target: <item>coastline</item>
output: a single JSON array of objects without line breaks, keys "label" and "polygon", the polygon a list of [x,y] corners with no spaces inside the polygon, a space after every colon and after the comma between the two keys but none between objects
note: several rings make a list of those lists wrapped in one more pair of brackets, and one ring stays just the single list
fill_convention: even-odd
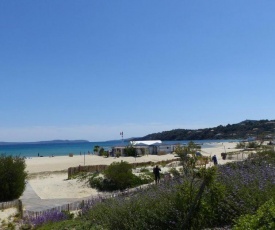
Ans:
[{"label": "coastline", "polygon": [[[121,157],[117,158],[111,157],[106,158],[101,156],[93,155],[74,155],[73,157],[65,156],[43,157],[34,157],[26,159],[26,170],[29,174],[36,173],[45,172],[62,171],[66,171],[70,167],[74,167],[88,165],[109,165],[113,162],[117,162],[124,161],[131,163],[140,162],[147,162],[149,161],[156,162],[164,160],[168,160],[175,159],[175,156],[172,154],[167,154],[163,155],[147,155],[140,157],[134,158],[136,157]],[[221,153],[223,152],[238,151],[235,149],[236,143],[232,142],[224,142],[220,143],[218,142],[216,143],[211,143],[205,148],[202,144],[202,149],[201,153],[205,156],[211,156],[215,154],[218,158],[218,162],[226,163],[226,160],[222,160]]]},{"label": "coastline", "polygon": [[[72,157],[66,156],[44,157],[34,157],[26,159],[26,170],[29,174],[27,180],[28,184],[38,197],[40,199],[45,201],[50,200],[54,201],[60,199],[84,199],[93,196],[97,196],[102,194],[96,190],[89,187],[84,181],[80,181],[76,179],[72,179],[68,180],[68,167],[84,166],[84,155],[76,155]],[[133,157],[121,157],[117,158],[111,157],[107,158],[94,155],[85,155],[85,165],[108,165],[114,162],[126,161],[130,163],[139,162],[147,162],[151,161],[155,165],[158,161],[174,159],[176,158],[173,154],[168,154],[164,155],[147,155],[135,158]],[[207,147],[202,146],[201,153],[205,156],[211,156],[216,155],[218,159],[218,164],[224,164],[228,162],[232,162],[232,160],[223,160],[221,157],[221,153],[225,151],[228,152],[238,151],[239,150],[234,148],[236,147],[236,142],[215,142],[209,143]],[[0,219],[6,219],[5,214],[11,210],[7,210],[7,211],[0,213]],[[214,163],[209,162],[206,167],[211,167]],[[163,168],[163,172],[169,170],[169,168]],[[19,198],[24,200],[24,194]]]},{"label": "coastline", "polygon": [[[62,156],[68,156],[68,154],[80,155],[84,155],[93,154],[94,146],[99,146],[103,148],[107,151],[112,149],[112,147],[129,145],[130,143],[127,141],[122,142],[122,141],[104,141],[102,142],[73,142],[65,143],[67,142],[55,143],[49,142],[43,143],[45,142],[31,143],[24,143],[0,145],[0,154],[16,156],[19,156],[27,158],[33,158],[39,156],[39,157]],[[192,140],[197,144],[203,146],[208,146],[213,143],[232,142],[238,142],[241,140]],[[170,144],[172,145],[177,144],[181,144],[185,145],[189,143],[189,140],[183,140],[179,141],[162,141],[163,144]]]},{"label": "coastline", "polygon": [[[27,170],[29,175],[28,178],[28,182],[37,195],[42,199],[78,198],[82,198],[99,195],[101,193],[89,187],[85,182],[74,179],[68,180],[68,173],[67,171],[69,167],[84,166],[84,155],[78,155],[71,157],[67,156],[47,157],[35,157],[26,159]],[[130,163],[141,162],[151,162],[156,165],[159,161],[175,159],[175,154],[167,154],[165,155],[147,155],[135,158],[133,157],[121,157],[117,158],[111,157],[106,158],[104,157],[93,155],[85,155],[85,165],[109,165],[114,162],[126,161]],[[204,148],[202,145],[202,155],[211,157],[215,154],[218,160],[218,164],[224,164],[233,160],[223,160],[221,157],[221,153],[225,151],[227,152],[238,151],[238,149],[235,149],[236,143],[228,142],[222,143],[212,143],[210,147]],[[209,162],[206,166],[209,167],[213,166],[213,162]],[[163,171],[167,171],[169,169],[163,169]]]}]

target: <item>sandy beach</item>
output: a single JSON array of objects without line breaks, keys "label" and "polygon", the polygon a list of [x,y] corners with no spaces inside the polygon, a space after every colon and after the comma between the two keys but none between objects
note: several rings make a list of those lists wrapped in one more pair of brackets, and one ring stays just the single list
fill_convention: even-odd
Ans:
[{"label": "sandy beach", "polygon": [[[74,155],[73,157],[67,156],[45,157],[35,157],[26,159],[26,170],[28,173],[28,182],[37,195],[42,199],[74,198],[83,198],[99,194],[96,190],[88,187],[86,183],[75,179],[68,180],[68,176],[67,171],[69,167],[74,167],[88,165],[109,165],[114,162],[126,161],[130,163],[139,162],[153,162],[153,164],[160,161],[175,159],[175,155],[171,154],[167,154],[165,155],[147,155],[140,157],[121,157],[117,158],[111,157],[107,158],[94,155]],[[212,156],[216,154],[219,164],[225,164],[231,160],[222,160],[221,155],[222,152],[228,152],[237,151],[235,142],[228,142],[222,143],[214,142],[207,144],[207,148],[202,145],[201,153],[205,156]],[[213,166],[212,161],[206,166]]]},{"label": "sandy beach", "polygon": [[[26,169],[29,174],[45,172],[62,171],[66,171],[70,167],[76,167],[80,165],[82,166],[87,165],[108,165],[114,162],[126,161],[130,163],[139,162],[149,162],[147,161],[156,162],[166,160],[175,159],[175,156],[172,154],[160,155],[162,156],[154,155],[146,155],[142,157],[136,157],[138,158],[130,157],[122,157],[116,158],[112,157],[106,158],[100,156],[92,155],[75,155],[72,157],[67,156],[45,157],[35,157],[26,159],[26,165],[27,165]],[[219,161],[221,160],[221,153],[226,152],[237,151],[235,148],[237,143],[233,142],[218,143],[212,142],[214,143],[208,143],[208,147],[210,144],[210,147],[205,148],[202,144],[202,154],[206,156],[210,156],[216,154]]]},{"label": "sandy beach", "polygon": [[[106,158],[93,155],[86,155],[84,160],[84,155],[76,155],[72,157],[67,156],[45,157],[35,157],[26,159],[26,169],[29,175],[28,178],[28,182],[37,195],[42,199],[78,198],[84,198],[100,194],[96,190],[89,187],[85,183],[75,179],[68,180],[67,168],[87,165],[109,165],[114,162],[126,161],[130,163],[139,162],[148,162],[150,161],[156,163],[163,160],[176,159],[173,154],[160,155],[162,156],[155,155],[151,155],[134,158],[135,157],[122,157],[116,158],[112,157]],[[236,147],[236,143],[224,142],[226,143],[209,143],[207,148],[202,145],[201,153],[205,156],[212,156],[216,154],[219,164],[224,164],[232,160],[222,160],[221,155],[222,152],[228,152],[237,151]],[[6,212],[2,212],[0,215],[0,220],[6,217]],[[212,161],[206,166],[213,166]],[[164,168],[163,171],[167,171]]]},{"label": "sandy beach", "polygon": [[[26,159],[27,170],[29,174],[28,182],[41,199],[70,198],[82,198],[98,194],[96,190],[89,188],[86,184],[75,179],[68,180],[67,168],[71,167],[84,166],[84,156],[77,155],[72,157],[67,156],[49,157],[37,157],[29,159]],[[168,154],[166,155],[150,155],[136,158],[132,157],[122,157],[116,158],[112,157],[106,158],[93,155],[85,155],[85,165],[109,165],[114,162],[126,161],[130,163],[139,162],[155,162],[166,160],[175,159],[174,154]],[[202,147],[202,154],[205,156],[211,156],[216,155],[218,159],[218,164],[225,164],[231,160],[222,160],[221,153],[224,152],[236,151],[235,147],[237,143],[231,143],[227,142],[225,143],[211,143],[211,146],[207,148]],[[211,161],[208,166],[212,165]]]},{"label": "sandy beach", "polygon": [[80,165],[82,166],[87,165],[109,165],[114,162],[126,161],[130,163],[139,162],[147,162],[149,161],[156,162],[164,160],[174,159],[175,158],[173,154],[168,154],[160,156],[154,155],[150,155],[136,158],[132,157],[118,157],[120,158],[109,157],[107,158],[95,155],[85,155],[85,161],[84,159],[84,155],[78,155],[71,157],[67,156],[45,157],[37,157],[26,159],[27,170],[29,174],[44,172],[62,171],[66,171],[70,167],[76,167]]}]

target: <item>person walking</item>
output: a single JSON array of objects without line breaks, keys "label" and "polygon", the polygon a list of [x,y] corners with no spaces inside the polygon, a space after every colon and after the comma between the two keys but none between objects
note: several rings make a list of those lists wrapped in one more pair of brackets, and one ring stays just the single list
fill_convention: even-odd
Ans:
[{"label": "person walking", "polygon": [[160,182],[160,172],[161,170],[158,166],[157,164],[156,167],[153,168],[153,172],[155,176],[155,182],[156,184]]},{"label": "person walking", "polygon": [[212,160],[214,163],[214,165],[217,165],[218,163],[216,155],[215,154],[212,158]]}]

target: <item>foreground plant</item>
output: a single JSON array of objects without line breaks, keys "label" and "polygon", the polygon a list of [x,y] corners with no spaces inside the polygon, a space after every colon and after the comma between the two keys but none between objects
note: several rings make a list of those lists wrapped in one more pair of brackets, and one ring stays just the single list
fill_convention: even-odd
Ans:
[{"label": "foreground plant", "polygon": [[219,183],[214,183],[215,173],[215,168],[210,169],[202,169],[197,172],[196,177],[192,179],[177,178],[177,180],[171,180],[166,183],[162,182],[159,186],[152,185],[130,197],[121,197],[117,199],[112,199],[99,204],[94,205],[87,213],[85,219],[89,219],[94,225],[101,226],[105,229],[192,229],[195,227],[213,226],[213,216],[215,216],[215,209],[216,205],[223,196],[223,188]]},{"label": "foreground plant", "polygon": [[218,206],[220,214],[220,219],[218,222],[228,223],[229,224],[233,223],[233,219],[245,214],[252,214],[263,204],[272,197],[275,197],[275,169],[274,156],[271,156],[272,153],[268,152],[262,152],[253,156],[245,161],[237,162],[221,166],[218,169],[218,181],[226,187],[225,194],[225,198]]},{"label": "foreground plant", "polygon": [[103,175],[98,174],[100,173],[95,173],[89,176],[89,183],[92,188],[96,188],[100,191],[107,191],[124,190],[128,188],[132,188],[143,184],[147,184],[153,181],[152,176],[148,176],[148,174],[146,174],[139,176],[134,175],[132,171],[132,167],[128,162],[123,161],[119,162],[115,162],[108,166],[108,167],[103,173]]},{"label": "foreground plant", "polygon": [[18,156],[14,157],[10,156],[2,155],[0,157],[0,201],[10,201],[19,198],[23,193],[25,189],[25,181],[27,176],[25,159]]},{"label": "foreground plant", "polygon": [[248,215],[241,216],[236,222],[236,224],[233,229],[236,230],[245,230],[249,229],[252,230],[256,230],[263,229],[261,230],[268,229],[275,229],[275,203],[274,199],[271,199],[263,205],[257,210],[256,214],[252,215],[246,214]]},{"label": "foreground plant", "polygon": [[26,217],[24,221],[26,225],[34,226],[35,227],[40,226],[43,224],[45,224],[51,222],[58,222],[60,221],[69,219],[70,217],[67,213],[63,212],[55,211],[57,210],[54,210],[50,211],[43,213],[43,215],[36,216]]},{"label": "foreground plant", "polygon": [[[204,229],[233,224],[234,220],[245,214],[255,214],[258,208],[271,198],[275,196],[275,166],[274,155],[269,152],[262,152],[245,161],[234,163],[208,169],[205,168],[197,169],[193,160],[197,158],[182,158],[188,161],[181,165],[195,166],[192,168],[186,169],[183,167],[183,175],[174,179],[158,185],[151,185],[139,192],[99,202],[92,202],[85,205],[85,210],[80,218],[75,220],[81,225],[74,229],[117,229],[121,230],[132,229]],[[74,222],[66,221],[63,226],[68,226]]]}]

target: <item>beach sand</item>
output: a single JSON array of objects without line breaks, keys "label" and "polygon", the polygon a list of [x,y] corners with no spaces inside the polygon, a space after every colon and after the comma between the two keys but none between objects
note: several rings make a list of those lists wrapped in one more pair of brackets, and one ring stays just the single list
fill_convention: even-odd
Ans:
[{"label": "beach sand", "polygon": [[9,223],[13,223],[14,217],[17,213],[18,213],[16,208],[7,208],[9,209],[0,210],[0,229],[5,229],[4,226],[5,225],[7,225]]},{"label": "beach sand", "polygon": [[[84,182],[76,179],[72,179],[68,180],[68,176],[67,169],[70,167],[84,166],[84,155],[78,155],[71,157],[67,156],[49,157],[39,157],[28,159],[26,159],[27,170],[29,175],[28,178],[28,182],[36,193],[41,199],[73,198],[83,198],[95,195],[102,194],[91,188]],[[85,155],[85,165],[109,165],[113,162],[117,162],[126,161],[130,163],[141,162],[148,162],[150,161],[155,163],[164,160],[176,159],[173,154],[161,155],[163,156],[151,155],[134,158],[135,157],[122,157],[116,158],[112,157],[106,158],[94,155]]]},{"label": "beach sand", "polygon": [[[75,155],[72,157],[67,156],[45,157],[35,157],[26,159],[26,166],[27,164],[26,170],[29,174],[45,172],[62,171],[66,171],[70,167],[75,167],[87,165],[109,165],[114,162],[126,161],[130,163],[141,162],[156,162],[164,160],[176,159],[173,154],[160,155],[162,156],[154,155],[147,155],[140,157],[134,158],[136,157],[121,157],[117,158],[111,157],[107,158],[99,156],[93,155]],[[205,148],[202,144],[202,154],[206,156],[213,156],[215,153],[219,162],[221,159],[221,153],[226,152],[237,151],[235,142],[226,142],[222,143],[214,142],[212,143],[208,143],[208,147],[210,144],[210,148]]]},{"label": "beach sand", "polygon": [[[176,159],[173,154],[160,155],[162,156],[155,155],[151,155],[134,158],[135,157],[122,157],[116,158],[112,157],[106,158],[93,155],[85,155],[85,160],[84,159],[84,155],[75,155],[72,157],[67,156],[45,157],[35,157],[26,159],[26,169],[29,175],[28,178],[28,182],[36,193],[41,199],[77,198],[84,198],[100,194],[96,190],[89,187],[85,182],[74,179],[67,180],[68,176],[67,171],[69,167],[76,167],[80,165],[83,166],[85,161],[85,165],[109,165],[114,162],[126,161],[130,163],[139,162],[147,162],[151,161],[155,164],[160,161],[165,160]],[[212,156],[216,154],[219,164],[224,164],[232,160],[222,160],[221,155],[222,152],[227,152],[237,151],[235,142],[225,142],[223,143],[207,143],[208,147],[206,149],[202,144],[202,155],[207,156]],[[7,219],[5,210],[0,213],[0,219]],[[206,167],[213,166],[212,161]],[[163,173],[168,169],[162,169]]]},{"label": "beach sand", "polygon": [[[67,180],[68,176],[67,171],[68,167],[76,167],[80,165],[84,166],[84,156],[77,155],[72,157],[67,156],[49,157],[37,157],[30,159],[26,159],[27,169],[29,176],[28,182],[41,199],[70,198],[82,198],[99,194],[96,190],[88,187],[86,184],[75,179]],[[85,155],[85,165],[109,165],[114,162],[126,161],[130,163],[139,162],[148,162],[150,161],[155,163],[159,161],[166,160],[175,159],[174,154],[168,154],[159,156],[155,155],[151,155],[134,158],[135,157],[122,157],[116,158],[112,157],[106,158],[93,155]],[[235,147],[236,143],[224,142],[226,143],[211,143],[211,148],[204,148],[202,145],[202,154],[205,156],[212,156],[216,154],[219,164],[224,164],[232,160],[222,160],[221,153],[224,152],[236,151]],[[212,161],[207,166],[213,166]]]},{"label": "beach sand", "polygon": [[78,155],[71,157],[67,156],[45,157],[35,157],[28,159],[26,159],[26,163],[27,167],[26,169],[29,174],[44,172],[62,171],[66,171],[70,167],[75,167],[87,165],[109,165],[114,162],[126,161],[130,163],[141,162],[150,162],[148,161],[156,162],[164,160],[175,159],[175,156],[172,154],[168,154],[160,156],[156,155],[151,155],[139,157],[135,158],[136,157],[118,157],[120,158],[109,157],[107,158],[95,155],[85,155],[85,161],[84,159],[84,155]]}]

